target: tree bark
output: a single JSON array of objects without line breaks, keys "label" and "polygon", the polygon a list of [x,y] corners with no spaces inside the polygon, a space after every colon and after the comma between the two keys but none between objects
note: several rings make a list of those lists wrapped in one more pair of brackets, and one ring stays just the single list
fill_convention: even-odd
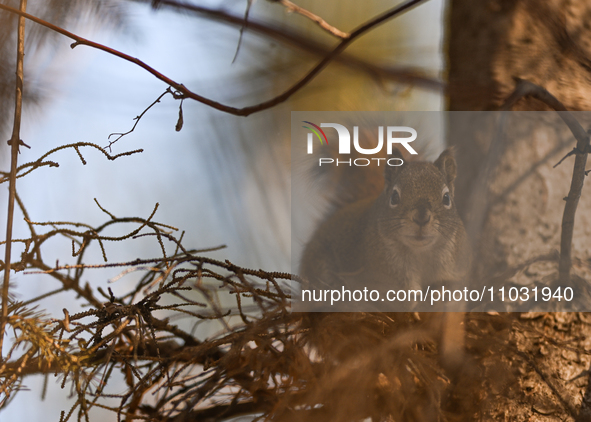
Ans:
[{"label": "tree bark", "polygon": [[[451,4],[448,40],[449,74],[448,110],[482,111],[498,109],[513,90],[518,79],[528,80],[547,89],[570,110],[591,110],[591,34],[590,28],[591,4],[586,0],[564,1],[551,0],[489,1],[454,0]],[[535,116],[530,116],[531,122],[520,121],[518,126],[505,129],[513,135],[502,153],[486,194],[498,203],[491,208],[479,238],[484,242],[481,246],[495,251],[484,256],[483,268],[489,270],[514,264],[559,247],[560,218],[572,173],[572,158],[555,169],[551,167],[576,145],[564,124],[556,123],[557,133],[550,134],[541,130]],[[473,204],[469,204],[480,171],[485,165],[495,127],[491,122],[475,119],[471,122],[451,116],[448,134],[449,144],[456,146],[459,176],[456,187],[457,204],[466,215]],[[591,207],[591,195],[586,195],[584,189],[579,206],[575,229],[574,249],[580,258],[589,258],[590,221],[582,211]],[[549,107],[534,99],[524,99],[517,103],[513,110],[549,111]]]},{"label": "tree bark", "polygon": [[[483,224],[474,232],[476,277],[486,279],[560,248],[561,220],[573,170],[574,157],[570,157],[557,167],[552,166],[576,146],[576,140],[555,112],[511,115],[504,132],[511,134],[499,150],[500,154],[485,185],[478,185],[479,176],[489,161],[495,138],[496,123],[480,113],[467,120],[451,112],[448,124],[448,143],[456,147],[458,174],[456,185],[456,202],[466,221],[474,221],[475,197],[486,200]],[[513,91],[519,79],[528,80],[547,89],[570,110],[591,110],[591,3],[587,0],[451,0],[447,39],[449,80],[448,109],[452,111],[483,111],[498,110]],[[585,394],[585,376],[580,384],[562,375],[574,368],[563,350],[549,346],[559,339],[590,336],[586,314],[544,314],[545,322],[521,321],[513,329],[511,340],[522,353],[505,359],[526,361],[530,369],[522,370],[514,384],[523,396],[511,403],[497,401],[498,417],[517,416],[543,418],[544,411],[536,411],[536,397],[551,397],[559,410],[551,412],[552,416],[586,420],[590,415],[582,398]],[[573,243],[573,273],[589,281],[589,259],[591,255],[591,192],[588,186],[583,188],[576,216]],[[546,261],[525,267],[511,279],[524,284],[535,282],[556,286],[558,282],[558,260]],[[533,99],[522,99],[512,110],[544,111],[549,109],[544,103]],[[523,340],[528,329],[544,330],[544,337],[535,346]],[[589,113],[575,115],[586,130],[590,127]],[[588,344],[574,340],[568,343],[573,350],[588,348]],[[524,389],[533,367],[535,375],[531,390]],[[580,372],[588,368],[589,361],[575,365]],[[499,283],[507,283],[507,278],[501,277]]]}]

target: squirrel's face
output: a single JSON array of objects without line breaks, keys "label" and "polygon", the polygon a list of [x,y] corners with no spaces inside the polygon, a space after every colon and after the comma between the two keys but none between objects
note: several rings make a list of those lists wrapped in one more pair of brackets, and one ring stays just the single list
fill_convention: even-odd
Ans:
[{"label": "squirrel's face", "polygon": [[385,188],[377,202],[378,232],[386,243],[401,243],[413,251],[418,251],[431,248],[441,240],[445,240],[453,236],[461,222],[457,214],[453,199],[453,181],[455,177],[455,161],[450,151],[446,150],[434,164],[425,162],[409,162],[398,168],[387,169]]}]

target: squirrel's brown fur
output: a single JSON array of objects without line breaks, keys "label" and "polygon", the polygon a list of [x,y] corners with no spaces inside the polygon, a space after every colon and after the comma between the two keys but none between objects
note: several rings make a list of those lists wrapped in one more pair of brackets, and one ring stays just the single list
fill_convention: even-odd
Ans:
[{"label": "squirrel's brown fur", "polygon": [[[446,149],[434,163],[424,162],[406,162],[400,167],[384,166],[385,183],[379,194],[375,195],[375,178],[365,187],[362,179],[350,177],[336,187],[339,199],[335,204],[336,209],[319,226],[306,246],[301,261],[300,272],[313,288],[349,288],[378,287],[382,291],[398,287],[407,288],[458,281],[464,278],[468,269],[470,255],[466,233],[462,222],[456,210],[453,198],[456,165],[452,149]],[[401,152],[395,149],[393,157],[402,158]]]}]

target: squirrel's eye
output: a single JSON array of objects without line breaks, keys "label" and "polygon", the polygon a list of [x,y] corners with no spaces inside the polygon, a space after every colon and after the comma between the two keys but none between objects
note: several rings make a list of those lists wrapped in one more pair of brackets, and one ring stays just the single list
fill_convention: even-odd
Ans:
[{"label": "squirrel's eye", "polygon": [[451,207],[451,197],[449,193],[449,190],[446,186],[443,191],[442,203],[446,209]]},{"label": "squirrel's eye", "polygon": [[397,188],[394,188],[390,200],[390,206],[393,207],[398,206],[401,200],[400,195],[400,194]]}]

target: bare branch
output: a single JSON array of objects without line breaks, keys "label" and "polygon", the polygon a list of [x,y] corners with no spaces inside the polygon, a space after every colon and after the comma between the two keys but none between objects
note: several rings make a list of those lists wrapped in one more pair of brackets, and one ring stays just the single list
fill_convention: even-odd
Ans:
[{"label": "bare branch", "polygon": [[322,28],[331,34],[339,38],[346,39],[352,36],[348,33],[344,32],[333,26],[327,23],[324,19],[317,15],[295,4],[288,0],[269,0],[273,2],[277,2],[286,7],[289,12],[294,12],[299,14],[315,22]]},{"label": "bare branch", "polygon": [[146,113],[149,110],[155,105],[160,102],[160,101],[165,95],[171,93],[174,97],[174,94],[169,86],[164,93],[163,93],[152,103],[139,115],[134,118],[135,122],[131,129],[129,131],[122,133],[111,133],[108,137],[109,140],[113,136],[117,135],[117,137],[114,141],[109,141],[109,145],[105,148],[109,148],[109,151],[111,151],[111,146],[123,137],[133,132],[141,119]]},{"label": "bare branch", "polygon": [[[333,59],[342,64],[367,73],[374,78],[409,84],[428,90],[441,91],[445,89],[445,85],[442,81],[427,77],[421,69],[406,67],[387,67],[376,65],[361,59],[342,53]],[[289,29],[276,27],[266,23],[250,19],[248,23],[249,30],[291,46],[319,56],[325,56],[331,52],[327,47],[302,33],[295,32]],[[237,26],[242,26],[243,17],[230,14],[223,10],[213,9],[193,4],[184,3],[174,0],[158,0],[158,7],[165,6],[173,10],[193,13],[198,16],[203,16],[219,22]]]},{"label": "bare branch", "polygon": [[315,78],[334,58],[347,48],[349,44],[372,29],[428,0],[409,0],[383,13],[363,24],[351,33],[350,37],[340,42],[332,51],[301,79],[290,88],[274,98],[255,105],[239,108],[225,105],[192,92],[182,84],[175,81],[138,59],[114,49],[78,36],[64,29],[31,15],[5,5],[0,4],[1,9],[17,14],[70,38],[76,41],[70,46],[73,48],[79,45],[84,45],[101,50],[135,64],[144,69],[182,94],[182,98],[190,98],[220,111],[239,116],[246,116],[275,106],[285,101]]},{"label": "bare branch", "polygon": [[[13,227],[14,208],[16,193],[16,178],[19,148],[20,142],[20,133],[22,106],[24,71],[23,73],[24,51],[25,23],[25,19],[21,16],[18,21],[17,59],[16,72],[15,112],[12,136],[9,142],[11,146],[11,168],[10,175],[6,235],[5,260],[2,293],[2,318],[0,322],[0,361],[3,361],[2,352],[2,348],[8,314],[8,299],[9,291],[12,235]],[[23,13],[26,11],[27,0],[20,0],[20,12]]]},{"label": "bare branch", "polygon": [[[69,148],[74,148],[81,159],[82,163],[86,165],[86,163],[79,149],[81,147],[91,147],[100,151],[108,160],[113,161],[122,156],[127,156],[143,152],[143,149],[128,151],[114,155],[109,154],[106,150],[95,144],[87,142],[77,142],[77,143],[62,145],[47,152],[35,161],[23,164],[17,168],[17,172],[20,172],[25,169],[27,170],[17,175],[17,179],[25,176],[41,166],[59,167],[58,163],[51,161],[43,161],[44,159],[58,151]],[[4,174],[4,177],[0,178],[0,184],[9,180],[9,175],[1,171],[0,174]]]},{"label": "bare branch", "polygon": [[557,111],[562,120],[567,124],[577,141],[575,151],[576,155],[569,193],[567,197],[562,220],[561,243],[561,251],[559,263],[559,279],[562,285],[568,285],[570,281],[572,242],[573,237],[575,216],[585,177],[585,169],[590,139],[589,135],[575,118],[566,108],[563,104],[545,89],[528,81],[518,80],[515,90],[506,101],[503,108],[508,110],[520,99],[526,97],[533,97],[543,102]]},{"label": "bare branch", "polygon": [[232,64],[233,63],[235,62],[241,47],[243,36],[246,29],[248,25],[248,21],[250,12],[252,6],[253,0],[247,0],[247,6],[245,12],[244,19],[243,17],[243,22],[240,28],[239,38],[234,56],[232,60]]}]

